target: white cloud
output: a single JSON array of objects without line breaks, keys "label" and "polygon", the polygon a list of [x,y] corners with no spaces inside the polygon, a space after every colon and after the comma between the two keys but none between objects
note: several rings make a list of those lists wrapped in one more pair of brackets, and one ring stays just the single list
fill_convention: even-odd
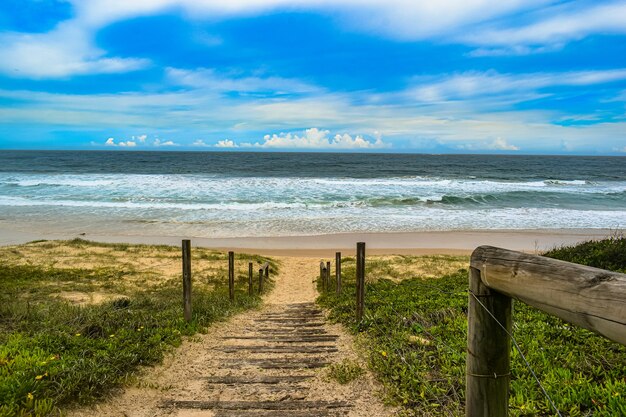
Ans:
[{"label": "white cloud", "polygon": [[143,134],[145,135],[140,135],[135,137],[134,135],[132,138],[133,140],[137,140],[141,143],[145,143],[147,139],[147,135]]},{"label": "white cloud", "polygon": [[[36,34],[13,33],[7,32],[0,36],[0,72],[13,77],[42,78],[62,78],[82,74],[119,73],[137,70],[147,66],[151,63],[144,59],[113,57],[96,45],[94,40],[99,30],[115,22],[142,16],[148,16],[174,9],[181,10],[191,19],[224,19],[236,16],[251,15],[277,10],[303,10],[323,13],[337,17],[343,21],[343,26],[358,31],[371,31],[397,38],[415,40],[436,37],[449,37],[471,26],[513,13],[528,10],[550,3],[552,0],[506,0],[495,2],[491,0],[452,0],[435,2],[404,0],[335,0],[232,0],[226,1],[198,0],[70,0],[74,7],[74,17],[59,24],[51,32]],[[286,84],[291,90],[308,87],[291,85],[287,80],[249,77],[237,80],[230,88],[254,91],[265,86],[274,89]],[[172,75],[190,83],[208,82],[215,86],[215,74],[187,74],[178,72]]]},{"label": "white cloud", "polygon": [[523,92],[532,92],[551,87],[564,86],[584,86],[607,83],[617,81],[626,80],[626,68],[609,70],[583,71],[576,71],[557,73],[538,73],[502,74],[494,71],[478,72],[470,72],[434,77],[417,77],[413,79],[414,87],[408,89],[406,93],[420,101],[431,102],[496,94],[507,94]]},{"label": "white cloud", "polygon": [[329,137],[330,130],[321,130],[317,128],[306,129],[303,136],[295,133],[285,133],[265,135],[262,142],[258,142],[253,144],[246,143],[241,146],[252,146],[264,148],[278,148],[289,149],[293,148],[316,149],[377,149],[390,147],[389,144],[384,143],[380,135],[377,136],[374,141],[366,139],[359,135],[353,136],[346,133],[342,134],[336,134],[333,138]]},{"label": "white cloud", "polygon": [[228,139],[227,139],[223,140],[219,140],[214,146],[220,148],[235,148],[239,146],[233,141]]},{"label": "white cloud", "polygon": [[459,145],[456,147],[459,149],[474,151],[478,150],[497,151],[518,151],[521,149],[519,147],[508,143],[505,139],[499,137],[489,142],[475,142]]},{"label": "white cloud", "polygon": [[505,139],[501,138],[496,138],[494,141],[487,145],[487,149],[496,150],[517,151],[521,149],[519,147],[508,143]]},{"label": "white cloud", "polygon": [[42,78],[62,78],[74,75],[116,73],[138,70],[147,66],[149,61],[142,59],[111,57],[107,57],[105,52],[93,46],[90,39],[91,35],[84,28],[71,24],[66,23],[60,25],[50,33],[28,34],[6,32],[0,35],[0,72],[13,77]]},{"label": "white cloud", "polygon": [[203,141],[204,140],[197,139],[199,140],[195,140],[192,144],[192,146],[201,147],[206,147],[210,146]]},{"label": "white cloud", "polygon": [[[137,145],[135,141],[127,140],[129,141],[121,141],[118,143],[116,143],[114,138],[112,137],[111,137],[106,140],[105,145],[105,146],[116,147],[116,146],[123,147],[136,147]],[[92,145],[98,145],[96,144],[92,142]]]},{"label": "white cloud", "polygon": [[575,3],[562,5],[552,9],[547,9],[534,21],[524,26],[518,27],[493,28],[484,30],[476,30],[467,35],[460,36],[460,40],[477,45],[502,45],[512,52],[516,52],[516,47],[523,50],[524,46],[551,45],[561,45],[568,41],[581,39],[591,34],[626,34],[626,1],[613,1],[611,2],[589,2],[581,5]]},{"label": "white cloud", "polygon": [[174,146],[178,146],[180,145],[170,140],[168,141],[162,141],[158,138],[154,140],[153,145],[153,146],[158,147],[165,147]]},{"label": "white cloud", "polygon": [[213,69],[205,68],[201,68],[194,70],[188,70],[173,68],[166,68],[166,74],[169,80],[172,84],[200,89],[212,90],[216,92],[262,93],[286,93],[290,94],[299,93],[309,93],[322,90],[314,85],[307,84],[295,79],[290,79],[279,77],[262,77],[258,76],[246,77],[237,76],[236,74],[219,74]]}]

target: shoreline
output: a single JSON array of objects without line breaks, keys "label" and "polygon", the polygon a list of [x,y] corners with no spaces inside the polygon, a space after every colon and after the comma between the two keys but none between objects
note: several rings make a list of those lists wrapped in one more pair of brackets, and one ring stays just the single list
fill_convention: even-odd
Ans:
[{"label": "shoreline", "polygon": [[477,246],[486,245],[502,247],[513,250],[532,252],[539,252],[563,245],[569,245],[592,239],[601,239],[615,234],[615,230],[607,229],[558,229],[518,230],[474,230],[376,233],[347,233],[307,236],[261,237],[212,238],[188,236],[93,234],[78,235],[72,234],[24,232],[0,227],[0,246],[16,245],[36,240],[67,240],[77,238],[108,243],[161,244],[179,246],[182,239],[191,239],[193,246],[222,250],[234,250],[240,252],[270,256],[292,256],[311,257],[328,256],[338,250],[348,255],[355,251],[356,242],[362,241],[366,242],[368,253],[374,255],[429,255],[436,254],[459,255],[469,255]]}]

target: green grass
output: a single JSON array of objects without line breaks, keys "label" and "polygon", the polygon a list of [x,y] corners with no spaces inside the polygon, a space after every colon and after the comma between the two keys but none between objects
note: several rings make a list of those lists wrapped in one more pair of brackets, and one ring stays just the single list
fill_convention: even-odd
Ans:
[{"label": "green grass", "polygon": [[344,359],[342,362],[336,363],[330,365],[327,370],[327,374],[328,378],[333,380],[341,384],[347,384],[353,381],[358,379],[364,375],[365,371],[356,361],[348,359]]},{"label": "green grass", "polygon": [[[182,317],[182,292],[180,282],[167,280],[150,287],[149,291],[127,291],[124,297],[97,305],[78,306],[54,297],[54,288],[59,286],[87,291],[94,286],[101,288],[108,283],[114,286],[125,276],[120,270],[101,268],[93,270],[59,269],[29,265],[2,265],[0,267],[0,387],[0,416],[33,416],[58,415],[67,405],[90,403],[105,396],[115,388],[132,381],[139,366],[157,364],[162,360],[165,352],[180,344],[183,336],[190,336],[205,329],[212,323],[260,304],[260,296],[247,296],[247,277],[239,276],[236,282],[236,302],[230,303],[226,279],[210,287],[197,286],[193,294],[193,321],[187,324]],[[119,250],[132,250],[132,246],[116,245]],[[74,245],[92,245],[83,241],[74,241]]]},{"label": "green grass", "polygon": [[[384,268],[377,270],[377,262],[367,263],[368,277],[365,318],[359,323],[354,319],[355,303],[354,263],[352,259],[342,264],[345,292],[340,296],[330,293],[319,296],[319,303],[330,310],[332,319],[342,323],[355,333],[367,352],[368,364],[385,387],[385,398],[391,404],[403,406],[406,415],[464,416],[466,339],[467,335],[467,271],[463,270],[435,279],[412,277],[399,281],[375,278],[388,272]],[[578,328],[521,303],[515,303],[514,335],[534,370],[564,416],[611,416],[626,415],[626,348],[583,329]],[[518,353],[513,350],[510,404],[510,414],[514,416],[546,416],[555,415]],[[555,257],[590,256],[605,266],[624,239],[613,239],[576,248],[562,248],[548,254]],[[619,261],[611,264],[613,270],[623,270],[626,264]]]}]

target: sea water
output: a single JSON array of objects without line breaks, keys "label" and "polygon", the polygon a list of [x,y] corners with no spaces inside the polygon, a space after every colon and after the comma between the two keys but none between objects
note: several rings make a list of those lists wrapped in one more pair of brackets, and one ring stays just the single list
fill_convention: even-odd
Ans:
[{"label": "sea water", "polygon": [[37,232],[119,234],[182,235],[211,237],[281,236],[314,235],[347,232],[379,232],[525,229],[623,229],[626,225],[626,157],[381,154],[198,152],[166,152],[0,151],[0,224]]}]

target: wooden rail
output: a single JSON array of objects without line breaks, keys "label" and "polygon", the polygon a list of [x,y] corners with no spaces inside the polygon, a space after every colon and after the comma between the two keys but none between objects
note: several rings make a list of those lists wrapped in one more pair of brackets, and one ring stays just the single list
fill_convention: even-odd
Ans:
[{"label": "wooden rail", "polygon": [[269,274],[270,266],[269,262],[265,262],[259,269],[259,286],[258,290],[260,295],[263,291],[264,281],[265,279],[265,281],[269,279]]},{"label": "wooden rail", "polygon": [[480,246],[471,255],[468,321],[468,344],[467,367],[466,416],[506,416],[508,412],[508,393],[510,374],[510,339],[512,320],[512,298],[516,299],[569,322],[597,333],[626,346],[626,275],[548,258],[489,246]]}]

